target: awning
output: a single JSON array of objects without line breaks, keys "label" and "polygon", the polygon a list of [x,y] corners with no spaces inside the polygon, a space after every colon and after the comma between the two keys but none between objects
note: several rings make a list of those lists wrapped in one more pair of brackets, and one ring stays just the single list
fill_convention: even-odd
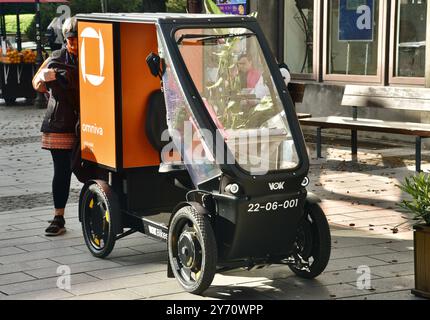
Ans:
[{"label": "awning", "polygon": [[[21,14],[34,13],[35,13],[35,6],[36,0],[0,0],[0,15],[16,14],[18,8]],[[40,3],[67,3],[71,1],[63,0],[40,0]]]}]

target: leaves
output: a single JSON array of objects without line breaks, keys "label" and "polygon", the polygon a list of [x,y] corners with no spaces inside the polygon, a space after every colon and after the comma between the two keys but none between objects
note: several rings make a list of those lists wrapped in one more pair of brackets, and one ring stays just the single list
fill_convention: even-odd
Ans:
[{"label": "leaves", "polygon": [[204,3],[205,7],[207,12],[213,14],[224,14],[218,6],[211,0],[205,0]]},{"label": "leaves", "polygon": [[430,175],[423,173],[418,173],[420,174],[410,177],[406,177],[403,183],[399,185],[395,185],[401,190],[411,196],[413,198],[410,200],[404,200],[400,203],[398,205],[402,208],[412,213],[416,219],[424,222],[428,225],[430,225]]}]

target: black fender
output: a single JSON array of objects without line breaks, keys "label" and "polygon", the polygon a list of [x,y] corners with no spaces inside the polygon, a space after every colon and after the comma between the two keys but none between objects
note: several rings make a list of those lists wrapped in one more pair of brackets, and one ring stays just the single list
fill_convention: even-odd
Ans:
[{"label": "black fender", "polygon": [[171,222],[171,221],[176,213],[181,209],[184,207],[185,207],[189,206],[193,208],[198,212],[202,214],[209,215],[210,213],[208,210],[199,203],[197,202],[187,201],[189,202],[182,202],[177,205],[172,212],[173,212],[169,220],[169,227]]},{"label": "black fender", "polygon": [[80,192],[79,203],[79,221],[82,222],[82,205],[83,197],[85,193],[91,185],[96,184],[102,189],[112,208],[111,212],[109,212],[111,217],[112,229],[116,235],[123,233],[123,227],[122,223],[121,210],[118,197],[116,194],[106,181],[96,179],[98,180],[89,180],[85,183]]},{"label": "black fender", "polygon": [[313,193],[307,193],[307,195],[305,201],[305,209],[312,205],[314,205],[320,203],[321,203],[321,199],[316,195]]}]

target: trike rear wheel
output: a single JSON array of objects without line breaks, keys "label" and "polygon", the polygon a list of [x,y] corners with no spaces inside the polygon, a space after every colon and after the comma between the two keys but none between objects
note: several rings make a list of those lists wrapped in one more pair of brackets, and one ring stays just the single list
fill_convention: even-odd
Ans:
[{"label": "trike rear wheel", "polygon": [[180,209],[173,217],[169,227],[168,245],[169,261],[174,275],[184,289],[191,293],[200,294],[208,288],[212,282],[216,271],[217,253],[216,240],[208,216],[199,212],[190,206],[187,206]]},{"label": "trike rear wheel", "polygon": [[111,213],[119,208],[116,198],[107,184],[99,184],[95,183],[90,185],[83,195],[80,201],[82,216],[82,228],[85,242],[88,248],[93,255],[100,258],[104,258],[110,254],[114,247],[116,239],[116,236],[113,231],[111,220],[114,215]]},{"label": "trike rear wheel", "polygon": [[290,269],[296,274],[303,278],[311,279],[316,277],[322,273],[326,267],[329,261],[331,250],[331,236],[328,222],[323,211],[318,204],[309,204],[305,206],[305,215],[298,229],[296,240],[294,245],[293,256],[295,259],[295,264],[289,264]]}]

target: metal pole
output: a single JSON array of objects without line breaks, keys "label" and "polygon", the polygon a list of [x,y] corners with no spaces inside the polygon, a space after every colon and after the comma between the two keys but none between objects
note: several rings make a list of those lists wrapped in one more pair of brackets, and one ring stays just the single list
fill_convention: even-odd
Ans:
[{"label": "metal pole", "polygon": [[347,54],[346,69],[346,75],[350,74],[349,73],[350,56],[350,44],[348,41],[347,46]]},{"label": "metal pole", "polygon": [[[36,44],[37,46],[36,67],[37,71],[40,68],[44,61],[42,52],[41,35],[41,25],[40,4],[40,0],[35,0],[36,2],[36,17],[35,15],[36,23]],[[34,105],[39,108],[43,108],[46,107],[46,100],[43,94],[39,92],[37,92],[35,102],[34,100]]]},{"label": "metal pole", "polygon": [[[3,50],[6,50],[6,33],[5,22],[4,20],[5,18],[3,14],[1,14],[0,17],[0,44],[2,51],[2,55],[6,55],[6,52],[3,52]],[[0,8],[2,8],[3,9],[1,4]],[[3,10],[2,11],[3,13]]]},{"label": "metal pole", "polygon": [[365,75],[367,75],[368,71],[368,67],[369,51],[369,44],[367,41],[366,45],[366,49],[365,64]]},{"label": "metal pole", "polygon": [[20,16],[19,7],[17,7],[16,18],[17,27],[16,36],[17,49],[18,51],[22,51],[22,40],[21,36],[20,21]]},{"label": "metal pole", "polygon": [[427,88],[430,88],[430,5],[427,1],[427,20],[426,25],[427,23],[426,34],[426,55],[425,74],[425,84]]}]

